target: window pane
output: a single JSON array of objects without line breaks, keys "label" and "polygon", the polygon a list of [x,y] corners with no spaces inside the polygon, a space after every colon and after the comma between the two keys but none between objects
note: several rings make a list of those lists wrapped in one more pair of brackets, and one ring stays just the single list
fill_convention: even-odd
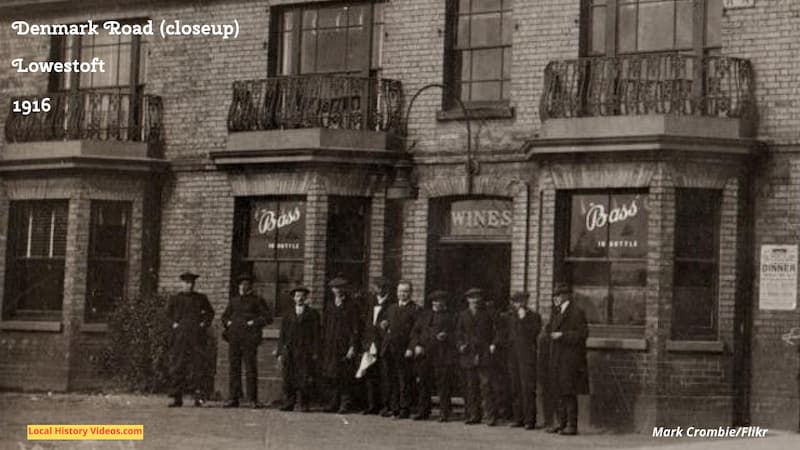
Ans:
[{"label": "window pane", "polygon": [[342,27],[346,26],[346,17],[347,7],[327,7],[318,9],[318,22],[317,27],[321,28]]},{"label": "window pane", "polygon": [[619,13],[617,19],[617,46],[619,52],[632,52],[637,50],[636,43],[637,21],[636,16],[637,8],[637,4],[621,4],[619,7]]},{"label": "window pane", "polygon": [[497,11],[501,9],[502,4],[502,0],[472,0],[472,12]]},{"label": "window pane", "polygon": [[706,334],[713,329],[715,313],[714,290],[714,278],[715,264],[676,262],[675,267],[675,286],[673,298],[673,330],[690,330],[705,329]]},{"label": "window pane", "polygon": [[674,26],[675,6],[672,0],[657,2],[639,4],[638,31],[638,51],[650,51],[671,49],[674,48],[674,36],[675,30]]},{"label": "window pane", "polygon": [[717,47],[721,46],[721,40],[720,33],[723,9],[721,0],[707,0],[707,6],[706,17],[707,21],[706,26],[706,47]]},{"label": "window pane", "polygon": [[459,83],[457,86],[459,98],[464,102],[468,102],[470,99],[471,94],[470,83]]},{"label": "window pane", "polygon": [[15,285],[8,300],[11,307],[17,310],[40,311],[58,311],[62,309],[64,274],[64,260],[43,261],[39,260],[18,260],[15,264],[12,281]]},{"label": "window pane", "polygon": [[342,72],[346,71],[345,61],[346,47],[346,29],[329,29],[319,31],[317,67],[316,72]]},{"label": "window pane", "polygon": [[303,11],[303,29],[306,30],[318,27],[317,26],[317,11],[314,9],[311,9]]},{"label": "window pane", "polygon": [[304,243],[306,220],[305,201],[285,201],[280,203],[277,219],[277,257],[280,259],[302,259],[304,255]]},{"label": "window pane", "polygon": [[608,232],[607,227],[608,195],[602,194],[572,194],[570,229],[570,246],[569,255],[576,257],[605,257],[607,253],[607,240]]},{"label": "window pane", "polygon": [[608,252],[609,258],[646,258],[647,254],[648,221],[647,204],[647,196],[643,194],[613,194],[611,198],[611,204],[608,212],[609,233]]},{"label": "window pane", "polygon": [[611,323],[619,325],[644,325],[647,290],[647,278],[646,261],[631,263],[611,263],[611,287],[612,309],[612,319]]},{"label": "window pane", "polygon": [[503,67],[502,78],[505,80],[509,80],[511,77],[512,53],[512,50],[510,47],[503,50]]},{"label": "window pane", "polygon": [[502,36],[501,43],[504,45],[512,45],[512,37],[514,28],[514,24],[513,15],[511,12],[506,12],[502,14]]},{"label": "window pane", "polygon": [[251,205],[250,214],[249,235],[247,241],[247,258],[274,258],[277,233],[277,222],[278,218],[277,203],[273,201],[254,201]]},{"label": "window pane", "polygon": [[472,52],[472,80],[498,80],[502,78],[502,60],[503,48],[496,48],[485,50],[476,50]]},{"label": "window pane", "polygon": [[115,85],[126,86],[130,84],[130,79],[131,49],[130,45],[123,45],[119,48],[118,63],[118,75],[115,81],[113,80]]},{"label": "window pane", "polygon": [[693,5],[691,0],[679,0],[676,4],[677,10],[676,21],[677,19],[676,30],[676,48],[683,49],[692,48],[693,32]]},{"label": "window pane", "polygon": [[314,29],[310,31],[303,31],[301,38],[302,43],[301,48],[301,73],[312,73],[316,71],[316,55],[317,33]]},{"label": "window pane", "polygon": [[347,70],[351,71],[356,70],[365,70],[368,64],[369,36],[365,27],[355,27],[347,29],[348,36],[347,41],[348,45],[347,56]]},{"label": "window pane", "polygon": [[460,80],[464,81],[468,81],[472,79],[471,70],[472,68],[471,63],[472,57],[471,59],[472,51],[461,51],[457,53],[461,58],[460,65],[461,67]]},{"label": "window pane", "polygon": [[470,16],[459,16],[458,20],[457,43],[457,48],[462,49],[470,48],[469,33]]},{"label": "window pane", "polygon": [[365,23],[366,11],[366,7],[362,5],[352,5],[346,8],[348,12],[348,20],[347,27],[359,26],[363,26]]},{"label": "window pane", "polygon": [[365,261],[367,236],[366,238],[368,215],[368,203],[366,199],[352,198],[335,198],[331,201],[328,220],[329,258],[336,261]]},{"label": "window pane", "polygon": [[500,87],[501,82],[478,82],[472,83],[471,90],[471,96],[470,100],[474,102],[481,101],[491,101],[500,99],[501,93]]},{"label": "window pane", "polygon": [[278,300],[277,294],[278,284],[278,263],[274,262],[259,262],[252,263],[252,273],[254,278],[253,283],[253,289],[265,300],[271,311],[275,311],[278,316],[276,307]]},{"label": "window pane", "polygon": [[282,31],[290,31],[294,29],[294,23],[295,15],[294,11],[286,11],[282,16]]},{"label": "window pane", "polygon": [[88,273],[87,298],[85,314],[88,321],[100,321],[104,320],[117,304],[121,302],[124,296],[124,290],[126,274],[126,262],[90,261]]},{"label": "window pane", "polygon": [[606,7],[604,6],[591,8],[590,30],[588,34],[590,42],[589,46],[591,54],[604,54],[606,46]]},{"label": "window pane", "polygon": [[481,14],[472,16],[470,35],[470,45],[473,47],[480,47],[501,45],[501,41],[502,35],[500,25],[501,15],[498,13],[490,13],[488,14]]},{"label": "window pane", "polygon": [[294,74],[295,66],[295,60],[294,49],[296,48],[295,35],[292,31],[287,33],[283,33],[283,40],[281,50],[281,66],[280,75],[289,75]]},{"label": "window pane", "polygon": [[130,206],[127,202],[94,202],[92,206],[92,227],[90,239],[92,243],[91,253],[95,257],[107,257],[126,258],[127,246],[129,215]]},{"label": "window pane", "polygon": [[570,273],[576,304],[582,308],[586,314],[587,320],[591,323],[607,323],[608,319],[609,285],[609,271],[608,263],[602,262],[574,262],[569,264]]},{"label": "window pane", "polygon": [[702,258],[711,259],[715,258],[715,250],[716,246],[715,231],[716,220],[720,199],[717,191],[698,189],[677,189],[676,194],[675,258]]}]

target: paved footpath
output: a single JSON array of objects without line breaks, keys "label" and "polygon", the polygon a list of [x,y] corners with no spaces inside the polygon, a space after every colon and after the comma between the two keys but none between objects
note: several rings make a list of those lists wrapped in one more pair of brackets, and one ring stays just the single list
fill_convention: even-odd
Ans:
[{"label": "paved footpath", "polygon": [[[0,393],[0,450],[67,449],[222,449],[227,450],[250,449],[278,450],[311,449],[371,450],[378,449],[449,449],[460,450],[483,449],[580,449],[737,450],[785,449],[800,450],[800,434],[773,430],[764,438],[721,439],[657,438],[639,434],[584,434],[573,437],[551,435],[540,430],[528,431],[505,427],[467,426],[460,422],[440,423],[388,419],[372,416],[313,413],[285,413],[274,410],[223,409],[217,404],[201,408],[187,407],[170,409],[165,407],[168,399],[160,397],[124,395],[38,394]],[[25,432],[26,424],[144,424],[144,441],[26,441]]]}]

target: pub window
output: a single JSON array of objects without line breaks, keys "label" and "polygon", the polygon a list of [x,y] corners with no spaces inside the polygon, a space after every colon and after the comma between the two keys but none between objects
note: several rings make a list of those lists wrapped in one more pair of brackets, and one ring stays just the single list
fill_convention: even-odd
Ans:
[{"label": "pub window", "polygon": [[[327,242],[327,273],[328,279],[338,276],[343,276],[350,281],[352,290],[356,293],[366,287],[368,259],[368,243],[370,208],[369,198],[331,196],[329,203]],[[326,292],[326,298],[330,297],[330,292]]]},{"label": "pub window", "polygon": [[445,85],[449,88],[448,108],[456,107],[454,97],[458,98],[467,105],[479,106],[483,103],[507,102],[510,97],[511,81],[511,57],[513,24],[511,0],[452,0],[448,2],[446,47],[445,52]]},{"label": "pub window", "polygon": [[277,55],[277,75],[316,74],[322,73],[337,74],[362,75],[380,70],[382,56],[384,8],[382,3],[353,2],[329,6],[317,4],[278,9],[276,20],[273,23],[276,29],[272,36],[273,48]]},{"label": "pub window", "polygon": [[722,0],[584,0],[583,34],[585,42],[585,54],[590,55],[604,55],[613,56],[616,54],[676,51],[690,51],[695,48],[694,37],[694,1],[702,1],[704,8],[705,27],[703,36],[697,37],[702,41],[697,43],[703,49],[717,48],[721,46],[720,35],[722,8]]},{"label": "pub window", "polygon": [[[81,90],[124,88],[132,85],[140,89],[145,84],[146,76],[146,43],[142,36],[136,35],[111,35],[99,24],[97,35],[67,37],[63,36],[53,36],[51,43],[51,59],[55,61],[71,61],[75,59],[82,61],[90,61],[95,57],[105,62],[104,72],[76,73],[53,73],[51,80],[52,90],[70,90],[76,87]],[[134,23],[144,23],[142,20]]]},{"label": "pub window", "polygon": [[719,220],[721,197],[719,191],[702,189],[676,189],[675,252],[672,338],[682,340],[715,340],[717,333],[717,304],[716,300],[719,244]]},{"label": "pub window", "polygon": [[128,254],[128,239],[130,226],[131,202],[105,201],[92,201],[91,210],[91,221],[89,243],[89,253],[87,277],[87,295],[85,313],[85,321],[90,322],[104,322],[108,315],[125,297],[125,292]]},{"label": "pub window", "polygon": [[643,191],[625,191],[607,192],[560,192],[558,200],[559,221],[561,225],[557,230],[557,252],[561,273],[557,276],[573,285],[574,300],[585,312],[595,334],[611,333],[615,334],[640,333],[645,321],[645,312],[647,287],[648,213],[647,193]]},{"label": "pub window", "polygon": [[10,206],[6,279],[6,286],[4,298],[4,318],[11,318],[27,320],[57,320],[61,318],[64,284],[64,273],[66,248],[68,200],[48,201],[11,201]]},{"label": "pub window", "polygon": [[[235,210],[234,257],[232,281],[238,273],[249,272],[254,276],[254,288],[258,294],[264,298],[275,316],[280,317],[293,309],[293,299],[288,295],[291,288],[303,283],[304,271],[305,230],[306,204],[302,197],[268,197],[266,198],[243,198],[237,199]],[[237,287],[232,282],[231,293],[235,295]]]}]

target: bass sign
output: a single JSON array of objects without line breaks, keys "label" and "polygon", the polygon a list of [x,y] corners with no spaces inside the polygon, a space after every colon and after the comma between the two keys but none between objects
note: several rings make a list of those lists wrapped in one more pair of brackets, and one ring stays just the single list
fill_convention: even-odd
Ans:
[{"label": "bass sign", "polygon": [[636,216],[639,210],[635,199],[628,205],[623,204],[619,207],[611,209],[611,212],[606,212],[606,207],[602,204],[591,203],[586,215],[586,227],[587,231],[592,231],[597,228],[601,228],[610,223],[620,222]]},{"label": "bass sign", "polygon": [[255,212],[255,219],[258,224],[258,232],[261,234],[265,234],[290,225],[300,220],[301,218],[301,212],[299,207],[295,207],[293,210],[277,212],[272,210],[260,209]]}]

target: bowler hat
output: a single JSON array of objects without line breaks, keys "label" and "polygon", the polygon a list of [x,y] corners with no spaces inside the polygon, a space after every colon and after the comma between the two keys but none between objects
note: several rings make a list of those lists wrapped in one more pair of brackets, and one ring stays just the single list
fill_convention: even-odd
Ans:
[{"label": "bowler hat", "polygon": [[254,277],[251,273],[241,273],[236,279],[237,283],[241,283],[241,282],[246,280],[249,281],[253,281]]},{"label": "bowler hat", "polygon": [[295,292],[301,291],[307,294],[310,292],[310,289],[303,285],[299,285],[292,288],[289,292],[289,294],[293,296]]},{"label": "bowler hat", "polygon": [[466,298],[483,298],[483,293],[481,289],[479,288],[474,287],[469,289],[464,294]]},{"label": "bowler hat", "polygon": [[428,295],[428,299],[431,303],[434,302],[444,302],[446,303],[449,297],[449,293],[443,290],[435,290]]},{"label": "bowler hat", "polygon": [[180,280],[187,282],[194,282],[200,276],[191,272],[188,271],[183,273],[179,276]]},{"label": "bowler hat", "polygon": [[337,276],[328,283],[328,286],[332,288],[335,287],[341,287],[345,286],[349,284],[347,280],[345,278]]},{"label": "bowler hat", "polygon": [[512,303],[527,303],[529,299],[529,293],[526,291],[518,291],[520,292],[515,292],[511,297],[511,299],[510,299]]},{"label": "bowler hat", "polygon": [[561,283],[557,283],[554,289],[554,295],[567,294],[571,293],[572,291],[571,287],[566,283],[560,282]]}]

